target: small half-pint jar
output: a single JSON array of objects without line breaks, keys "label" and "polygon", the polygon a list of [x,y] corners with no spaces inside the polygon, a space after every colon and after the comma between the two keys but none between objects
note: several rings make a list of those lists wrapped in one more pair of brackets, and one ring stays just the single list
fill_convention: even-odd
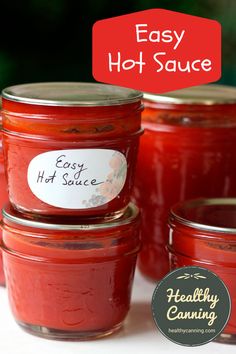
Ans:
[{"label": "small half-pint jar", "polygon": [[134,205],[130,205],[122,217],[111,221],[96,219],[89,225],[85,218],[82,224],[55,223],[23,218],[22,215],[8,206],[3,210],[3,260],[10,305],[15,319],[21,327],[32,334],[50,339],[67,340],[85,340],[98,338],[113,333],[121,327],[130,307],[130,299],[137,254],[140,248],[139,225],[139,211]]},{"label": "small half-pint jar", "polygon": [[18,85],[4,89],[2,93],[3,99],[3,142],[6,160],[6,168],[9,190],[9,197],[12,204],[16,209],[26,214],[55,215],[101,216],[110,214],[116,216],[120,216],[129,203],[133,182],[139,139],[141,132],[141,92],[116,86],[93,83],[62,83],[41,83]]},{"label": "small half-pint jar", "polygon": [[169,222],[170,230],[170,239],[168,248],[170,256],[171,269],[187,266],[197,266],[209,269],[219,276],[228,289],[231,299],[231,314],[228,322],[221,335],[215,339],[220,342],[236,344],[236,198],[219,198],[217,199],[198,199],[186,201],[178,204],[172,208]]}]

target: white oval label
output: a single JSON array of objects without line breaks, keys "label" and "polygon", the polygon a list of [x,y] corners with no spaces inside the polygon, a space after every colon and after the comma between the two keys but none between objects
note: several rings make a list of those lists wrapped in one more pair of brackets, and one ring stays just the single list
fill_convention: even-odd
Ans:
[{"label": "white oval label", "polygon": [[120,152],[108,149],[72,149],[70,150],[59,150],[46,152],[36,156],[30,163],[28,167],[28,183],[31,190],[35,196],[44,202],[52,206],[70,209],[84,209],[96,207],[107,203],[116,197],[120,192],[125,184],[127,173],[127,162],[125,156]]}]

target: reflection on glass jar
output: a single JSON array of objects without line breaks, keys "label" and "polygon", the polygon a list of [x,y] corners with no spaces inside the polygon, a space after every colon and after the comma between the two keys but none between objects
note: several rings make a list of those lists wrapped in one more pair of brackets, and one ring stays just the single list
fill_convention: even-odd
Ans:
[{"label": "reflection on glass jar", "polygon": [[[4,164],[4,160],[2,146],[2,134],[1,129],[2,131],[1,120],[1,116],[0,119],[0,208],[1,210],[6,203],[8,199],[7,190],[7,186],[5,174]],[[5,281],[3,269],[2,258],[2,254],[0,250],[0,285],[5,285]],[[2,231],[0,227],[0,242],[1,244],[2,235]]]},{"label": "reflection on glass jar", "polygon": [[166,251],[166,245],[168,241],[168,234],[167,221],[170,208],[176,202],[198,197],[236,197],[236,89],[214,85],[206,85],[177,91],[164,95],[154,95],[144,94],[144,110],[142,118],[142,123],[146,133],[141,137],[134,194],[134,198],[142,211],[142,231],[143,247],[139,259],[139,267],[146,276],[156,280],[161,279],[169,270],[168,255]]},{"label": "reflection on glass jar", "polygon": [[9,298],[12,311],[17,323],[28,332],[47,338],[56,339],[76,339],[80,340],[101,337],[112,333],[120,328],[129,310],[131,292],[137,254],[140,248],[139,225],[139,215],[138,210],[134,205],[130,205],[122,217],[112,221],[100,218],[90,220],[90,225],[86,219],[81,220],[82,224],[76,225],[70,217],[62,224],[58,218],[58,224],[52,223],[52,219],[26,219],[8,206],[3,212],[3,257]]},{"label": "reflection on glass jar", "polygon": [[10,201],[16,209],[27,214],[32,213],[43,215],[67,215],[92,216],[110,214],[120,216],[129,203],[134,179],[134,175],[139,139],[141,132],[141,100],[142,94],[138,91],[107,85],[83,83],[43,83],[21,85],[10,87],[3,90],[3,141],[6,159],[6,169],[8,181]]},{"label": "reflection on glass jar", "polygon": [[169,224],[170,226],[170,239],[168,247],[170,256],[171,269],[177,268],[190,265],[203,267],[209,269],[218,275],[228,288],[230,294],[232,305],[231,313],[229,321],[222,333],[216,340],[223,342],[236,343],[236,247],[236,199],[232,198],[221,198],[217,199],[197,199],[183,202],[176,205],[172,208]]}]

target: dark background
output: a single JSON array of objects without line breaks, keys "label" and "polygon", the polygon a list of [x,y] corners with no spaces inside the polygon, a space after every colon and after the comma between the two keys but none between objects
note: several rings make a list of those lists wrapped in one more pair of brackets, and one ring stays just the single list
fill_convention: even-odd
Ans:
[{"label": "dark background", "polygon": [[94,81],[91,72],[91,32],[93,23],[98,20],[106,18],[151,8],[163,8],[218,20],[223,26],[223,74],[220,83],[236,85],[236,0],[101,0],[79,0],[75,1],[69,0],[19,0],[15,2],[5,0],[1,2],[1,26],[2,24],[0,55],[0,89],[10,85],[29,82],[50,81]]}]

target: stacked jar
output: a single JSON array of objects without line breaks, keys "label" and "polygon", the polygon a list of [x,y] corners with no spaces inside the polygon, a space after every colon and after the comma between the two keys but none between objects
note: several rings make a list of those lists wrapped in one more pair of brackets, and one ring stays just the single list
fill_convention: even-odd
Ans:
[{"label": "stacked jar", "polygon": [[137,91],[108,85],[84,83],[40,83],[14,86],[3,90],[3,143],[10,204],[3,209],[3,236],[2,247],[6,281],[11,307],[16,320],[23,328],[34,334],[49,338],[62,339],[82,339],[95,338],[112,333],[121,327],[129,308],[131,290],[137,254],[140,248],[139,229],[139,211],[130,201],[141,127],[141,93]]},{"label": "stacked jar", "polygon": [[214,198],[225,197],[236,197],[236,89],[218,85],[205,85],[181,90],[162,95],[144,94],[144,112],[142,118],[142,122],[145,132],[141,139],[134,192],[134,199],[142,211],[142,237],[143,245],[138,262],[140,269],[146,276],[155,280],[161,279],[169,270],[169,260],[166,248],[168,243],[169,231],[167,226],[169,212],[172,205],[178,202],[198,197]]}]

